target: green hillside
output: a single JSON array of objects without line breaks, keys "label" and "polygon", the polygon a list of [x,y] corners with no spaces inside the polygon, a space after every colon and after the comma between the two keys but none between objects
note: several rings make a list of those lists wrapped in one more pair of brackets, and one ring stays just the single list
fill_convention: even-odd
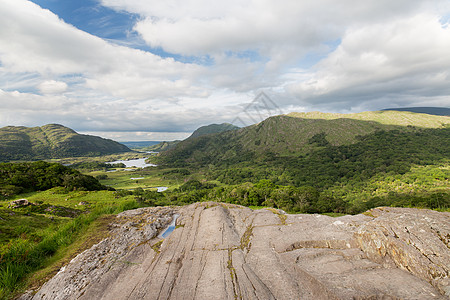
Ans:
[{"label": "green hillside", "polygon": [[[220,124],[212,124],[200,127],[193,132],[186,140],[195,138],[206,135],[218,133],[235,130],[240,128],[236,126],[228,123],[224,123]],[[177,141],[167,141],[161,142],[155,145],[139,149],[139,150],[144,151],[150,151],[161,152],[166,151],[175,147],[180,141],[176,140]]]},{"label": "green hillside", "polygon": [[197,165],[204,165],[216,161],[242,161],[250,157],[257,157],[262,158],[268,155],[285,156],[294,156],[303,155],[313,150],[327,145],[334,146],[348,145],[356,143],[360,137],[369,135],[381,130],[387,131],[396,130],[403,132],[411,132],[427,128],[443,128],[450,125],[450,117],[419,114],[408,112],[384,111],[380,112],[365,112],[357,114],[338,114],[314,112],[308,113],[295,113],[271,117],[257,124],[237,130],[207,136],[203,136],[196,139],[183,141],[174,148],[160,156],[161,162],[172,163],[193,163]]},{"label": "green hillside", "polygon": [[312,112],[304,113],[299,113],[295,112],[288,114],[288,116],[306,119],[323,119],[327,120],[344,119],[349,119],[365,121],[373,121],[384,125],[413,126],[428,128],[437,128],[445,124],[449,124],[449,117],[445,116],[440,116],[404,111],[395,111],[387,110],[385,111],[370,111],[358,113],[345,114],[333,113]]},{"label": "green hillside", "polygon": [[403,108],[393,108],[383,109],[386,111],[390,110],[391,111],[407,111],[411,112],[428,114],[435,115],[446,116],[450,116],[450,108],[442,107],[407,107]]},{"label": "green hillside", "polygon": [[202,126],[200,127],[192,133],[193,134],[187,138],[194,138],[205,135],[223,132],[240,129],[236,126],[228,123],[223,123],[221,124],[211,124],[206,126]]},{"label": "green hillside", "polygon": [[77,133],[71,129],[57,124],[51,124],[40,127],[19,127],[11,126],[0,128],[0,161],[27,160],[31,160],[83,156],[92,156],[118,153],[130,151],[128,147],[114,141],[95,136],[83,135]]},{"label": "green hillside", "polygon": [[[159,164],[171,167],[180,167],[198,171],[211,181],[220,183],[228,187],[219,187],[205,197],[209,199],[217,198],[234,203],[246,205],[267,205],[282,208],[288,211],[315,212],[334,212],[355,213],[379,206],[408,206],[447,209],[450,205],[450,118],[430,115],[389,111],[385,112],[367,112],[356,114],[297,113],[272,117],[260,123],[234,131],[205,136],[181,142],[174,148],[161,154],[156,158]],[[310,192],[317,196],[301,200],[297,203],[284,202],[286,197],[281,190],[283,186]],[[261,195],[251,200],[256,192]],[[263,190],[271,190],[268,195]]]},{"label": "green hillside", "polygon": [[150,151],[161,152],[166,151],[170,149],[175,147],[180,141],[181,140],[176,140],[174,141],[164,141],[152,146],[140,148],[139,150],[142,151]]}]

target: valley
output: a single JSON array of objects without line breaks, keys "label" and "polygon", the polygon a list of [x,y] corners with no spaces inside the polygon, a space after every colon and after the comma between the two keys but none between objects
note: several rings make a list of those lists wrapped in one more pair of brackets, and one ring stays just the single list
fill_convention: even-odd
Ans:
[{"label": "valley", "polygon": [[[62,155],[42,161],[28,162],[0,163],[0,170],[0,256],[0,297],[7,299],[29,288],[35,288],[51,277],[68,261],[109,234],[111,221],[122,211],[146,207],[183,207],[212,201],[226,205],[241,205],[257,211],[274,209],[282,214],[326,214],[332,217],[364,213],[377,207],[410,207],[450,212],[450,117],[388,111],[346,115],[315,113],[275,116],[246,128],[231,128],[213,133],[206,129],[198,135],[179,142],[158,153],[129,151],[113,154],[66,157]],[[12,200],[27,199],[29,205],[16,208],[11,207]]]},{"label": "valley", "polygon": [[40,0],[0,0],[0,300],[294,300],[450,300],[450,54],[450,0],[386,1],[274,1],[192,1],[94,0],[72,1]]}]

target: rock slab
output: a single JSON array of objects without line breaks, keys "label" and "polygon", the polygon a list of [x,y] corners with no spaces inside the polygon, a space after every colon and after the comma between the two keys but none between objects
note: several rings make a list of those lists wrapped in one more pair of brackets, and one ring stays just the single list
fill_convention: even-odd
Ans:
[{"label": "rock slab", "polygon": [[[333,218],[321,215],[290,215],[274,209],[253,210],[241,206],[209,202],[180,207],[146,208],[121,213],[114,222],[110,236],[75,258],[36,293],[24,295],[21,299],[449,299],[450,236],[450,214],[424,210],[401,208],[378,208],[361,215]],[[176,228],[166,239],[158,238],[159,234],[171,221],[175,214],[179,215]]]}]

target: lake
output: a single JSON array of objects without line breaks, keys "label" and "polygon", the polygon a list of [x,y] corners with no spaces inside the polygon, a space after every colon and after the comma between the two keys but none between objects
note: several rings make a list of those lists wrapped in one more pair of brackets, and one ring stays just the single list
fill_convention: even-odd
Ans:
[{"label": "lake", "polygon": [[114,161],[110,162],[105,162],[108,164],[116,164],[121,163],[125,164],[127,168],[135,167],[140,168],[142,168],[152,166],[157,166],[154,164],[150,164],[145,162],[145,160],[148,158],[138,158],[140,159],[121,160]]}]

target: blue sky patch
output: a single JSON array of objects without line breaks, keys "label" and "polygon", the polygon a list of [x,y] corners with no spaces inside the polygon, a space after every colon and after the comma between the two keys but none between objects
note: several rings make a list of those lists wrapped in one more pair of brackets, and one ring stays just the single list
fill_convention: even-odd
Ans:
[{"label": "blue sky patch", "polygon": [[139,16],[125,12],[118,12],[106,7],[102,6],[95,0],[36,0],[31,0],[43,8],[48,9],[57,15],[67,23],[71,24],[79,29],[101,38],[122,40],[127,39],[135,23]]},{"label": "blue sky patch", "polygon": [[67,23],[72,25],[81,30],[93,35],[104,39],[112,43],[132,48],[150,52],[163,58],[172,58],[177,61],[185,63],[191,63],[209,66],[214,64],[214,60],[208,56],[202,57],[188,56],[184,56],[167,52],[160,48],[153,48],[147,45],[137,32],[132,29],[140,17],[138,14],[133,14],[123,11],[117,11],[103,6],[96,0],[30,0],[45,9],[52,11]]}]

